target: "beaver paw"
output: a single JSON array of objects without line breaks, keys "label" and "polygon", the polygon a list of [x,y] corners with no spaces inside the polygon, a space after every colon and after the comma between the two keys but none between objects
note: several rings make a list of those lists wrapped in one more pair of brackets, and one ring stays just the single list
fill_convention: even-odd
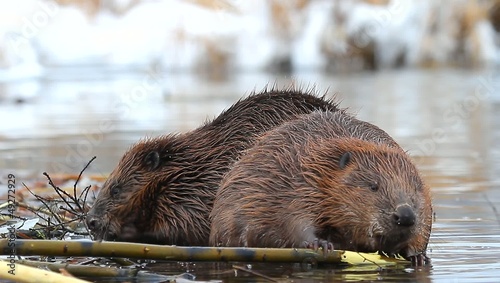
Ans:
[{"label": "beaver paw", "polygon": [[411,256],[407,259],[411,261],[412,265],[413,266],[417,267],[419,266],[423,266],[430,263],[430,258],[425,254],[420,254],[412,256]]},{"label": "beaver paw", "polygon": [[313,249],[313,250],[317,252],[319,250],[320,246],[325,254],[326,253],[334,251],[334,248],[333,243],[330,242],[326,240],[322,240],[315,238],[312,242],[304,241],[303,244],[305,248]]}]

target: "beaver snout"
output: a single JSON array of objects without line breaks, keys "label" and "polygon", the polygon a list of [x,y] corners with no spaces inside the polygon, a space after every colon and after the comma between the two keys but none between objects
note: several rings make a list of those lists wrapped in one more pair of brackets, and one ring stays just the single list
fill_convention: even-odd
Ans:
[{"label": "beaver snout", "polygon": [[91,216],[87,216],[86,221],[86,223],[89,229],[92,231],[100,230],[100,228],[102,225],[98,218]]},{"label": "beaver snout", "polygon": [[396,225],[401,226],[409,227],[414,225],[416,221],[416,216],[412,208],[407,204],[403,204],[398,206],[393,214],[393,220]]},{"label": "beaver snout", "polygon": [[101,240],[103,236],[103,232],[105,224],[103,219],[102,216],[99,216],[93,213],[93,209],[87,213],[85,221],[88,228],[93,235],[96,240]]}]

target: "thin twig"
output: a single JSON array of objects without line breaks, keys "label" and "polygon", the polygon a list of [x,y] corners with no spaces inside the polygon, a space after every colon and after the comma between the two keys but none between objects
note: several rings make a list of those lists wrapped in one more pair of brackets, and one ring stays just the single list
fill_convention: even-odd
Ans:
[{"label": "thin twig", "polygon": [[[41,208],[36,208],[24,203],[20,202],[16,204],[18,205],[18,207],[24,208],[35,214],[42,219],[46,221],[46,218],[40,215],[39,213],[42,213],[49,216],[53,216],[55,213],[52,209],[48,208],[44,208],[40,207]],[[61,222],[62,220],[66,221],[69,219],[61,215],[59,215]]]},{"label": "thin twig", "polygon": [[[86,205],[87,202],[87,197],[90,190],[88,190],[86,192],[83,200]],[[94,191],[92,192],[93,194],[94,199],[96,198],[95,193]],[[90,185],[89,188],[90,189]]]},{"label": "thin twig", "polygon": [[490,200],[487,195],[488,194],[483,194],[483,195],[485,199],[488,203],[492,209],[495,215],[497,221],[500,226],[500,216],[498,212],[496,207],[495,206]]},{"label": "thin twig", "polygon": [[[89,185],[83,189],[79,197],[79,200],[82,200],[82,196],[85,192],[85,195],[83,199],[83,207],[84,209],[87,203],[87,197],[89,190],[90,192],[91,185]],[[82,210],[83,213],[85,213],[85,210]]]},{"label": "thin twig", "polygon": [[[62,195],[63,193],[67,197],[71,199],[71,195],[70,195],[65,191],[56,186],[55,185],[52,180],[48,173],[44,172],[43,171],[43,175],[48,179],[49,183],[49,184],[56,192],[62,200],[66,202],[66,203],[70,208],[74,210],[74,208],[66,201],[64,196]],[[62,193],[61,195],[61,191]]]},{"label": "thin twig", "polygon": [[74,184],[73,189],[73,195],[75,199],[74,200],[79,209],[83,212],[83,208],[80,205],[78,201],[78,199],[76,199],[77,193],[77,185],[83,173],[93,161],[94,160],[96,159],[96,156],[93,156],[84,167],[80,172],[77,178],[77,179]]},{"label": "thin twig", "polygon": [[[31,207],[24,207],[28,210],[33,213],[39,218],[45,221],[47,221],[47,218],[46,218],[39,213],[39,211]],[[42,209],[41,207],[40,209]]]},{"label": "thin twig", "polygon": [[96,261],[100,260],[100,258],[91,258],[91,259],[84,261],[78,262],[77,265],[86,265],[91,264]]},{"label": "thin twig", "polygon": [[63,206],[59,206],[59,209],[69,213],[73,215],[78,217],[78,218],[80,217],[80,213],[78,212],[73,211]]},{"label": "thin twig", "polygon": [[[60,222],[61,222],[57,214],[53,212],[53,211],[49,205],[47,204],[46,199],[34,193],[29,189],[27,185],[23,183],[23,185],[28,191],[31,195],[32,195],[45,206],[48,211]],[[45,221],[45,218],[41,218],[44,219]]]},{"label": "thin twig", "polygon": [[233,265],[232,267],[235,269],[246,272],[253,275],[266,279],[273,282],[279,282],[279,281],[263,274],[246,268],[241,266]]},{"label": "thin twig", "polygon": [[378,268],[382,270],[384,268],[378,264],[372,260],[371,260],[367,258],[363,255],[360,253],[358,253],[359,255],[360,256],[366,261],[370,262],[377,266]]},{"label": "thin twig", "polygon": [[[27,185],[23,183],[23,185],[28,191],[37,201],[41,202],[43,206],[36,209],[24,204],[18,204],[19,206],[27,209],[43,220],[44,224],[37,224],[43,229],[35,229],[45,231],[46,235],[50,237],[54,231],[60,232],[63,238],[68,233],[86,235],[90,234],[87,228],[87,233],[81,233],[73,231],[69,226],[72,223],[83,220],[85,216],[86,199],[91,188],[91,185],[85,187],[79,195],[77,192],[77,188],[78,184],[81,179],[84,172],[96,158],[95,155],[84,167],[76,178],[73,187],[72,193],[69,193],[57,186],[55,184],[53,180],[48,173],[44,172],[43,175],[47,178],[49,186],[57,193],[59,199],[48,198],[38,195],[29,189]],[[82,196],[86,197],[82,200]]]}]

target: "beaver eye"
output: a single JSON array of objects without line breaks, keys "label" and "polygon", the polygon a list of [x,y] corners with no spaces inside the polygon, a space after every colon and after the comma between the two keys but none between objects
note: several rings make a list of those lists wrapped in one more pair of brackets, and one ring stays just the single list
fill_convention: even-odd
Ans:
[{"label": "beaver eye", "polygon": [[349,152],[345,152],[341,157],[339,161],[339,168],[342,169],[343,169],[350,163],[351,157],[352,154]]},{"label": "beaver eye", "polygon": [[373,183],[375,184],[370,184],[369,187],[370,190],[374,192],[378,191],[379,187],[378,184]]},{"label": "beaver eye", "polygon": [[115,197],[119,194],[120,190],[120,188],[116,186],[112,188],[110,193],[111,195],[111,197]]},{"label": "beaver eye", "polygon": [[156,151],[150,151],[144,158],[144,164],[149,167],[150,167],[151,170],[154,170],[159,167],[160,163],[160,156],[158,152]]}]

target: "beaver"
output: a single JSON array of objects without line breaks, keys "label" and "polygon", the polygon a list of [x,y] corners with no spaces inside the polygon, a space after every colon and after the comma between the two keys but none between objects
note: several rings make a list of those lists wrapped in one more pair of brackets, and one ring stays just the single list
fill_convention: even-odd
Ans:
[{"label": "beaver", "polygon": [[197,246],[208,246],[210,224],[209,217],[215,195],[223,175],[240,155],[242,151],[250,147],[261,134],[284,122],[315,110],[342,111],[334,101],[324,96],[320,97],[313,93],[294,89],[278,90],[274,89],[252,94],[245,99],[241,99],[213,120],[189,132],[178,134],[170,134],[143,140],[132,146],[123,156],[104,184],[86,218],[87,225],[96,240],[113,240],[135,242]]},{"label": "beaver", "polygon": [[426,186],[409,156],[387,133],[374,125],[357,119],[344,112],[316,111],[283,124],[266,133],[234,163],[221,182],[210,217],[211,221],[210,245],[216,246],[271,247],[275,248],[294,247],[318,247],[318,241],[327,251],[331,248],[364,252],[379,252],[391,256],[398,255],[421,262],[428,259],[425,254],[431,230],[432,220],[432,208],[429,187]]}]

